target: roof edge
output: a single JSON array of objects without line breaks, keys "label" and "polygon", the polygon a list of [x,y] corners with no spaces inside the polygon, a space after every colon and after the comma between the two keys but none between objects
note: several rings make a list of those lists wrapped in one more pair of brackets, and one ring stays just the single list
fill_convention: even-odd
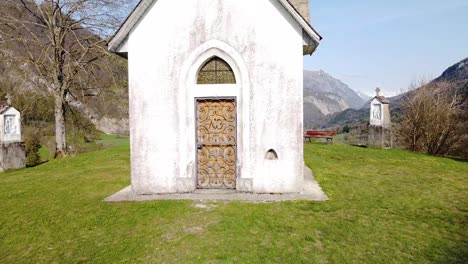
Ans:
[{"label": "roof edge", "polygon": [[[108,50],[114,53],[116,53],[128,35],[134,27],[146,13],[150,6],[157,2],[157,0],[141,0],[133,10],[113,36],[108,43]],[[315,49],[323,38],[312,26],[309,22],[304,19],[304,18],[288,0],[278,0],[285,9],[289,12],[299,25],[300,25],[310,38],[314,40],[315,44]]]},{"label": "roof edge", "polygon": [[[298,17],[293,16],[298,23],[303,27],[303,29],[309,28],[311,31],[309,32],[305,31],[310,34],[308,35],[312,38],[318,42],[320,42],[323,38],[314,28],[308,20],[304,18],[304,17],[289,0],[279,0],[283,5],[291,14],[295,13]],[[288,10],[290,8],[293,10]],[[287,4],[283,3],[286,2]]]},{"label": "roof edge", "polygon": [[119,28],[115,33],[108,43],[108,50],[116,54],[119,48],[133,28],[140,20],[146,13],[149,7],[158,0],[141,0],[135,7]]},{"label": "roof edge", "polygon": [[384,96],[376,96],[370,101],[374,101],[372,100],[377,99],[380,103],[384,104],[388,104],[390,103],[389,99]]},{"label": "roof edge", "polygon": [[2,114],[6,112],[7,111],[12,108],[15,109],[13,106],[9,105],[0,105],[0,114]]}]

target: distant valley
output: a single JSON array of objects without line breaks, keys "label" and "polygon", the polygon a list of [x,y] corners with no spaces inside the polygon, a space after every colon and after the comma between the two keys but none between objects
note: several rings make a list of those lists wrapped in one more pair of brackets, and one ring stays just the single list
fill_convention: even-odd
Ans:
[{"label": "distant valley", "polygon": [[366,102],[370,97],[364,95],[360,96],[357,92],[353,90],[346,84],[323,71],[304,71],[304,124],[306,128],[316,128],[327,124],[328,116],[337,113],[341,112],[347,109],[359,109],[363,107]]},{"label": "distant valley", "polygon": [[[358,93],[349,88],[347,85],[323,72],[304,72],[304,120],[305,128],[336,127],[342,126],[348,124],[367,123],[369,118],[369,108],[370,98],[357,98]],[[431,82],[446,82],[450,84],[450,92],[458,94],[466,105],[468,98],[468,57],[446,69],[440,76]],[[388,98],[390,101],[390,108],[393,120],[397,122],[400,112],[400,103],[405,94],[401,94],[396,96]],[[321,100],[316,99],[321,98]]]}]

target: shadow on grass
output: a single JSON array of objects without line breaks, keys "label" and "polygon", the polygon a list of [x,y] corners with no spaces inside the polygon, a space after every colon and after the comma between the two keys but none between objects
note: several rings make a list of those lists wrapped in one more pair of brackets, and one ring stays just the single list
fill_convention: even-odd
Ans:
[{"label": "shadow on grass", "polygon": [[459,157],[445,157],[447,158],[455,161],[460,162],[468,163],[468,159],[463,158]]},{"label": "shadow on grass", "polygon": [[351,146],[356,147],[364,148],[368,148],[368,146],[367,145],[357,144],[351,144]]},{"label": "shadow on grass", "polygon": [[[431,244],[429,248],[426,249],[425,255],[433,257],[429,257],[433,263],[444,263],[463,264],[468,263],[468,241],[462,241],[462,242],[454,246],[435,244]],[[440,255],[434,256],[434,251],[440,251],[441,253]]]},{"label": "shadow on grass", "polygon": [[26,168],[32,168],[40,166],[49,162],[49,160],[46,160],[42,161],[36,164],[32,165],[26,165]]}]

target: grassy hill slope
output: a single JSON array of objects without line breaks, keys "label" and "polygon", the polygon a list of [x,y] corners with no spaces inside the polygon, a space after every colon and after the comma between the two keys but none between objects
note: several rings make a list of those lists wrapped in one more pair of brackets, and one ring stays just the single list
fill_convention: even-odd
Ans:
[{"label": "grassy hill slope", "polygon": [[[103,203],[102,199],[129,185],[129,146],[116,146],[103,151],[85,154],[63,160],[53,161],[34,168],[0,174],[0,263],[71,263],[82,262],[105,263],[169,263],[216,262],[337,263],[466,263],[468,259],[468,163],[410,153],[398,150],[382,150],[364,149],[341,145],[306,144],[305,159],[331,200],[319,203],[304,201],[268,204],[226,203],[203,204],[187,201],[164,201],[137,203]],[[115,145],[122,145],[122,141],[109,139]]]}]

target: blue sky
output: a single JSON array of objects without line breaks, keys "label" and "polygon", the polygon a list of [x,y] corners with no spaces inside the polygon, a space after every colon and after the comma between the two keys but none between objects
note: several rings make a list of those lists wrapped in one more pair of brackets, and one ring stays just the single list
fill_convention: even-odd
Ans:
[{"label": "blue sky", "polygon": [[440,75],[445,69],[464,58],[468,57],[468,0],[361,0],[310,0],[312,26],[325,38],[317,50],[312,56],[306,56],[304,60],[304,67],[308,70],[323,70],[347,84],[353,89],[373,96],[376,86],[382,87],[384,94],[388,96],[398,94],[402,89],[406,89],[411,81],[421,78],[434,78]]}]

